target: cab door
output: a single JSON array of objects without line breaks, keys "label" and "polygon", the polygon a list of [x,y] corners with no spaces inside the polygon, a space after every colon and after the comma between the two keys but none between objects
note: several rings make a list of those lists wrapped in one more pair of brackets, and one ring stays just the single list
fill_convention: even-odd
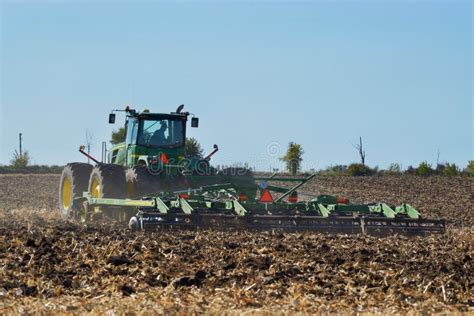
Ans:
[{"label": "cab door", "polygon": [[138,119],[132,117],[128,119],[127,123],[127,127],[125,143],[125,149],[126,163],[124,163],[128,166],[132,166],[136,165],[137,162],[136,147],[138,128]]}]

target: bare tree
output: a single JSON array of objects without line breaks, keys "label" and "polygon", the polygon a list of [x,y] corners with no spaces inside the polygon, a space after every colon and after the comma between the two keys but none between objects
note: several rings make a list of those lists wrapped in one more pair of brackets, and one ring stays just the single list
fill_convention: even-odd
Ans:
[{"label": "bare tree", "polygon": [[365,151],[363,148],[362,136],[361,138],[360,136],[359,140],[359,144],[353,145],[356,150],[358,151],[361,161],[362,165],[365,165],[366,152]]}]

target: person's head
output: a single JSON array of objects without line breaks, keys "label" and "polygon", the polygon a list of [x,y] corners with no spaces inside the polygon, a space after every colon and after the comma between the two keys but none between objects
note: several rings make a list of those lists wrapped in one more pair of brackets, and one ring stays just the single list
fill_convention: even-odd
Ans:
[{"label": "person's head", "polygon": [[160,130],[164,131],[165,130],[167,129],[167,125],[166,121],[161,121],[161,125]]}]

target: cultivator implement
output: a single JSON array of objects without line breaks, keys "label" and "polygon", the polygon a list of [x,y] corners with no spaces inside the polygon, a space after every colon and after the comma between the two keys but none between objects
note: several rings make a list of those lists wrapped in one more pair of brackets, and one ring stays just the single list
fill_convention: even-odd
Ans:
[{"label": "cultivator implement", "polygon": [[[431,233],[442,233],[445,229],[445,222],[441,220],[422,219],[417,210],[408,204],[402,204],[398,206],[391,206],[384,203],[360,204],[350,204],[346,198],[323,195],[304,201],[297,201],[297,189],[315,176],[304,178],[255,178],[260,183],[253,188],[259,192],[259,197],[251,200],[239,193],[243,189],[232,183],[218,184],[171,192],[160,192],[137,199],[123,199],[95,198],[86,192],[81,200],[87,212],[103,207],[119,212],[125,208],[134,213],[129,222],[129,227],[136,230],[153,229],[174,229],[178,228],[197,229],[279,230],[291,232],[302,231],[312,231],[329,233],[384,235],[398,234],[417,235]],[[290,189],[268,185],[268,181],[296,181],[299,183]],[[272,194],[279,196],[273,200]]]}]

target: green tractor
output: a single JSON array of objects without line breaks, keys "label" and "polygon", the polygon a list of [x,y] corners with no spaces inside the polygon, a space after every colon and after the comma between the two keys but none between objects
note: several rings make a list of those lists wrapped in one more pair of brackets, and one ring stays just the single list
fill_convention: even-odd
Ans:
[{"label": "green tractor", "polygon": [[[114,125],[116,118],[115,112],[125,112],[126,116],[125,127],[125,141],[112,147],[108,152],[106,163],[100,162],[85,152],[83,145],[79,151],[95,162],[96,166],[86,163],[75,162],[66,164],[60,182],[59,206],[62,214],[66,217],[76,218],[85,221],[89,215],[84,208],[75,202],[82,197],[84,192],[88,192],[95,198],[132,199],[163,191],[174,191],[197,187],[208,184],[223,182],[230,176],[234,176],[234,182],[240,182],[242,189],[240,193],[255,197],[255,192],[243,183],[253,184],[250,171],[242,168],[231,168],[222,170],[218,173],[209,163],[212,156],[219,150],[215,144],[213,151],[205,157],[190,157],[186,155],[185,146],[188,117],[192,115],[190,127],[197,128],[200,120],[189,112],[183,112],[184,105],[180,105],[174,113],[151,113],[147,110],[139,112],[127,106],[125,110],[113,110],[109,115],[109,123]],[[109,211],[109,208],[94,208],[95,211]]]},{"label": "green tractor", "polygon": [[[66,164],[61,177],[59,195],[59,207],[64,217],[85,221],[94,219],[96,215],[128,222],[131,229],[203,228],[207,229],[228,228],[256,230],[313,231],[329,233],[369,234],[382,235],[402,233],[411,234],[441,233],[445,231],[444,220],[424,219],[410,204],[391,205],[381,202],[365,204],[350,204],[347,198],[325,195],[314,196],[306,194],[306,200],[299,200],[297,190],[316,176],[312,175],[305,178],[274,175],[258,177],[246,168],[228,168],[217,171],[208,163],[219,148],[215,145],[211,153],[204,157],[187,157],[185,150],[187,121],[191,114],[191,127],[198,127],[199,121],[192,113],[184,112],[182,104],[176,111],[168,114],[160,114],[126,108],[125,141],[109,149],[106,163],[100,162],[80,148],[80,152],[93,161],[95,165],[77,162]],[[115,123],[117,109],[109,114],[109,123]],[[280,182],[288,185],[277,186]]]}]

